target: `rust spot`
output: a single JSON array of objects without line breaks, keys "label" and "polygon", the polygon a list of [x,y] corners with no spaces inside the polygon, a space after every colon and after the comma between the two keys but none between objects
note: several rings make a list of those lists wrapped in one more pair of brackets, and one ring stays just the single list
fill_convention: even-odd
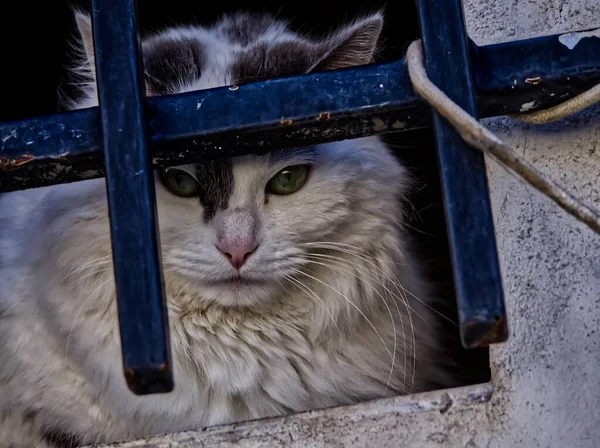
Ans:
[{"label": "rust spot", "polygon": [[234,91],[238,90],[239,88],[239,86],[235,85],[233,85],[229,87],[229,90]]},{"label": "rust spot", "polygon": [[283,126],[288,126],[292,124],[293,122],[292,120],[286,119],[282,119],[280,123]]},{"label": "rust spot", "polygon": [[397,120],[392,124],[392,128],[395,129],[405,129],[407,125],[406,122]]},{"label": "rust spot", "polygon": [[486,347],[492,344],[500,343],[506,341],[508,337],[508,325],[505,317],[496,316],[493,320],[483,319],[474,319],[469,322],[466,322],[463,331],[463,339],[466,344],[464,345],[470,348],[482,347]]},{"label": "rust spot", "polygon": [[328,112],[324,112],[319,114],[318,119],[320,121],[325,120],[329,120],[331,118],[331,114]]},{"label": "rust spot", "polygon": [[538,75],[538,77],[530,78],[528,78],[524,81],[529,84],[536,85],[540,83],[542,79]]},{"label": "rust spot", "polygon": [[161,363],[158,367],[160,371],[166,371],[168,370],[167,365],[163,363],[162,365]]},{"label": "rust spot", "polygon": [[14,159],[10,159],[5,157],[0,157],[0,170],[7,171],[17,169],[23,165],[32,161],[36,158],[33,155],[25,154]]}]

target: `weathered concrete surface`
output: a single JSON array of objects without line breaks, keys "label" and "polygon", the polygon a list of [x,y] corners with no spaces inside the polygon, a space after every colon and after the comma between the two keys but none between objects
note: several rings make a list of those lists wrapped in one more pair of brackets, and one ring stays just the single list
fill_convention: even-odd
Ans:
[{"label": "weathered concrete surface", "polygon": [[[285,418],[208,429],[202,432],[182,434],[129,443],[122,447],[298,447],[391,447],[588,448],[600,447],[600,238],[549,201],[494,163],[489,161],[490,186],[506,294],[511,335],[509,341],[492,349],[493,391],[489,400],[490,387],[485,385],[360,404],[356,406],[313,412]],[[555,124],[535,127],[504,118],[487,121],[489,127],[517,147],[526,158],[591,205],[600,210],[600,111],[600,107]],[[600,0],[466,0],[466,15],[471,35],[479,44],[600,27]]]},{"label": "weathered concrete surface", "polygon": [[[600,438],[600,257],[600,237],[564,213],[546,198],[524,185],[493,162],[488,162],[499,249],[509,312],[511,337],[507,343],[493,348],[491,354],[496,391],[491,406],[501,413],[491,446],[557,447],[561,446],[598,447]],[[515,124],[513,120],[503,119],[492,120],[489,127],[517,147],[525,157],[596,209],[600,209],[600,107],[563,122],[534,128]]]},{"label": "weathered concrete surface", "polygon": [[[505,287],[511,336],[508,342],[491,349],[494,395],[487,408],[492,412],[490,447],[600,447],[600,291],[600,237],[562,211],[558,206],[521,182],[494,162],[487,161],[498,245]],[[600,210],[600,106],[559,122],[540,126],[526,125],[508,118],[488,120],[488,127],[514,146],[530,161],[587,203]],[[466,13],[470,35],[477,43],[518,39],[600,27],[600,0],[506,0],[493,2],[466,0]]]},{"label": "weathered concrete surface", "polygon": [[594,0],[464,0],[466,21],[469,35],[477,44],[481,45],[554,34],[585,30],[600,26],[600,1]]},{"label": "weathered concrete surface", "polygon": [[456,446],[473,448],[487,446],[490,440],[491,428],[482,404],[489,401],[492,391],[491,384],[475,386],[367,402],[358,405],[304,413],[285,418],[280,418],[209,428],[202,432],[183,433],[122,444],[108,445],[104,447],[139,448],[174,448],[209,447],[214,448],[249,447],[257,448],[300,447],[342,447],[388,448],[405,446],[431,448],[445,446]]}]

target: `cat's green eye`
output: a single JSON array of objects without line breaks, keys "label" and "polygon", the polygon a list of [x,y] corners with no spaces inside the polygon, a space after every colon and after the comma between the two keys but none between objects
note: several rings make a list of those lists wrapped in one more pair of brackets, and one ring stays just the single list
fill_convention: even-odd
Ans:
[{"label": "cat's green eye", "polygon": [[167,190],[176,195],[182,197],[191,197],[198,196],[200,192],[200,186],[194,177],[185,171],[175,167],[169,167],[165,168],[160,168],[159,175],[161,181]]},{"label": "cat's green eye", "polygon": [[283,169],[270,179],[267,185],[266,192],[277,195],[289,195],[299,190],[305,183],[308,177],[309,171],[309,165],[295,165],[293,166],[289,166]]}]

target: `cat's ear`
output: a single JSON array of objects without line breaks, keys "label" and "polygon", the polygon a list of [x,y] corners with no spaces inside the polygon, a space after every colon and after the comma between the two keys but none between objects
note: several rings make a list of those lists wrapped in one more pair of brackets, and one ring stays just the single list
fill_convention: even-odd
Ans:
[{"label": "cat's ear", "polygon": [[87,14],[76,10],[74,13],[75,19],[77,26],[81,39],[81,44],[85,53],[86,59],[90,66],[89,68],[93,71],[95,67],[93,40],[93,36],[92,23],[90,16]]},{"label": "cat's ear", "polygon": [[319,58],[314,64],[309,71],[321,71],[338,69],[367,64],[372,62],[383,26],[384,19],[382,12],[377,12],[342,28],[330,36],[318,45],[318,52]]}]

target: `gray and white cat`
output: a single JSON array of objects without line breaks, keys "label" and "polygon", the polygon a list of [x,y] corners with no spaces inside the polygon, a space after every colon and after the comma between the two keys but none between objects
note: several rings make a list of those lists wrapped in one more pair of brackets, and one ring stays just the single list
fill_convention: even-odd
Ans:
[{"label": "gray and white cat", "polygon": [[[82,444],[116,441],[242,420],[286,414],[423,390],[447,380],[441,365],[431,296],[409,247],[402,205],[410,188],[409,174],[377,137],[354,140],[157,170],[156,187],[174,363],[175,390],[167,395],[135,396],[127,389],[122,370],[104,179],[100,179],[5,194],[0,201],[0,446],[51,446],[57,439]],[[371,63],[383,23],[382,14],[374,14],[347,25],[318,42],[291,32],[285,23],[263,15],[238,14],[224,18],[211,27],[173,27],[144,40],[143,54],[148,95],[162,95]],[[96,105],[91,22],[87,14],[75,13],[84,51],[78,72],[91,75],[72,109]]]}]

